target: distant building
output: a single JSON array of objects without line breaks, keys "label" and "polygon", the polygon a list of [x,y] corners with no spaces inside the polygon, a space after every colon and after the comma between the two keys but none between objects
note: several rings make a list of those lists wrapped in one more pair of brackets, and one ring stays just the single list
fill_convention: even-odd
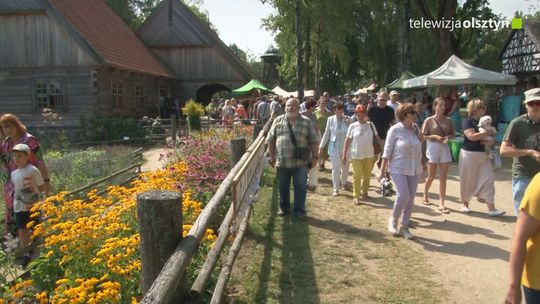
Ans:
[{"label": "distant building", "polygon": [[539,86],[540,76],[540,21],[524,20],[522,29],[512,31],[499,55],[499,59],[502,61],[503,73],[515,75],[518,80],[516,86],[520,92],[530,88]]},{"label": "distant building", "polygon": [[251,72],[223,43],[211,29],[179,1],[165,0],[141,27],[136,35],[103,0],[1,0],[0,8],[0,112],[10,112],[19,116],[26,125],[35,126],[42,123],[41,109],[49,108],[58,112],[64,118],[57,124],[62,127],[77,127],[81,115],[95,115],[139,118],[144,115],[157,116],[159,112],[159,96],[169,94],[179,96],[182,102],[192,97],[205,102],[215,92],[234,88],[250,80]]}]

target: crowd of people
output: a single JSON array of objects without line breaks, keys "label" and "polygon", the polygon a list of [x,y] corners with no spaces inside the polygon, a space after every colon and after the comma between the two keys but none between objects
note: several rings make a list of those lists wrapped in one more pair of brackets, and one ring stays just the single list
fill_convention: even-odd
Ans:
[{"label": "crowd of people", "polygon": [[[429,107],[421,101],[414,101],[411,97],[401,101],[398,93],[393,91],[388,95],[384,91],[374,96],[332,98],[325,92],[318,100],[307,98],[302,102],[295,98],[286,99],[284,115],[275,116],[267,138],[270,165],[276,166],[280,201],[278,215],[284,216],[290,213],[290,186],[292,180],[294,195],[293,215],[300,220],[306,219],[306,190],[315,190],[317,183],[317,166],[322,170],[327,157],[332,164],[332,195],[337,197],[348,184],[349,168],[352,164],[352,181],[353,205],[359,205],[370,199],[369,187],[375,163],[379,169],[377,180],[390,179],[395,184],[396,195],[388,223],[388,231],[393,235],[411,239],[415,237],[408,228],[419,184],[424,180],[423,204],[430,205],[429,190],[439,170],[439,211],[443,214],[451,213],[446,206],[446,181],[452,158],[449,143],[459,131],[463,133],[463,145],[459,154],[460,195],[461,211],[466,214],[471,212],[470,203],[473,198],[487,207],[487,215],[494,217],[503,216],[505,212],[495,208],[495,178],[492,156],[495,140],[492,133],[480,126],[481,120],[486,117],[486,102],[474,97],[466,103],[467,116],[463,120],[454,113],[459,113],[459,99],[448,97],[447,91],[433,100]],[[540,174],[540,88],[526,91],[524,103],[528,113],[514,119],[509,125],[500,148],[501,156],[514,158],[512,187],[517,220],[511,255],[511,279],[505,303],[521,303],[521,286],[528,304],[540,302]]]},{"label": "crowd of people", "polygon": [[[303,146],[290,144],[295,128],[294,122],[290,128],[280,128],[277,122],[284,124],[298,115],[309,120],[313,129],[303,135],[316,137],[318,150],[312,152],[303,162],[317,160],[306,172],[307,177],[306,188],[312,192],[318,185],[317,168],[323,169],[327,158],[332,164],[333,195],[338,197],[339,191],[348,187],[347,181],[351,164],[353,202],[356,206],[370,197],[368,190],[375,163],[379,169],[378,179],[387,178],[394,182],[397,193],[393,211],[388,227],[390,232],[413,238],[407,227],[419,183],[425,181],[423,192],[423,203],[430,206],[429,191],[439,170],[439,211],[447,215],[450,211],[445,207],[446,197],[446,180],[452,158],[448,142],[454,138],[457,129],[463,130],[464,142],[459,158],[462,213],[470,213],[469,202],[473,197],[487,206],[489,216],[497,217],[503,215],[505,211],[497,210],[494,205],[494,171],[485,148],[495,145],[494,138],[479,129],[478,120],[485,115],[485,103],[479,99],[471,99],[467,105],[468,116],[462,121],[452,117],[461,102],[457,99],[457,95],[446,89],[432,102],[426,93],[424,102],[411,97],[401,100],[397,91],[383,92],[373,95],[354,96],[346,95],[333,98],[325,91],[319,99],[305,98],[302,103],[296,98],[288,99],[284,114],[279,119],[273,110],[268,119],[276,119],[268,137],[268,143],[274,147],[270,156],[278,168],[295,168],[289,160],[294,158],[295,149]],[[401,229],[397,230],[397,221],[401,217]],[[284,204],[282,212],[287,214],[288,206]],[[266,98],[262,98],[258,108],[266,102]],[[462,127],[455,127],[458,120]],[[274,97],[279,107],[279,98]]]}]

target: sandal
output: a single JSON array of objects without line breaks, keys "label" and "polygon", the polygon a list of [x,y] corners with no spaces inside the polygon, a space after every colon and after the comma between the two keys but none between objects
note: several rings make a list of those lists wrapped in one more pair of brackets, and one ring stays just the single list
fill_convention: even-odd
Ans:
[{"label": "sandal", "polygon": [[430,206],[432,204],[428,201],[430,200],[424,200],[423,199],[422,204],[426,206]]},{"label": "sandal", "polygon": [[353,201],[353,203],[355,206],[359,206],[361,204],[359,199],[357,198],[356,197]]},{"label": "sandal", "polygon": [[449,209],[445,208],[447,207],[440,206],[438,209],[441,213],[445,214],[449,214],[450,213]]}]

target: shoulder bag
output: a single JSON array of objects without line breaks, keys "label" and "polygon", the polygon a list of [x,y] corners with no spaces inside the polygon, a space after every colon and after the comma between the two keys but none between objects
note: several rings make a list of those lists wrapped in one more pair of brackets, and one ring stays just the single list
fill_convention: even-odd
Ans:
[{"label": "shoulder bag", "polygon": [[379,142],[378,137],[376,134],[374,130],[373,123],[371,122],[369,122],[369,124],[373,134],[373,137],[372,142],[374,150],[374,154],[377,155],[381,153],[382,151],[382,149],[380,141]]},{"label": "shoulder bag", "polygon": [[297,141],[291,125],[289,121],[287,121],[287,124],[289,129],[291,141],[294,147],[294,158],[308,161],[309,160],[310,152],[309,148],[305,147],[298,147],[297,145]]}]

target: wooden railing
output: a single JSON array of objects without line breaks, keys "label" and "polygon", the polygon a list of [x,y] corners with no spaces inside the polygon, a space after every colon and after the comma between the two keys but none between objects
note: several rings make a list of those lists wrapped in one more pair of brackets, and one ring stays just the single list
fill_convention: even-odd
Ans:
[{"label": "wooden railing", "polygon": [[[267,123],[257,138],[251,145],[225,178],[213,197],[212,197],[195,222],[185,238],[183,238],[174,250],[147,291],[144,284],[145,278],[142,278],[144,297],[140,303],[165,303],[180,302],[177,297],[179,289],[185,289],[185,271],[197,249],[220,205],[224,203],[228,193],[232,191],[233,201],[225,217],[221,223],[218,236],[193,284],[183,299],[185,302],[194,303],[199,302],[230,235],[236,234],[226,261],[222,265],[222,269],[213,292],[211,303],[220,303],[235,260],[241,246],[248,224],[253,198],[258,189],[259,180],[266,162],[265,154],[265,137],[271,123]],[[145,261],[143,254],[143,274]]]}]

